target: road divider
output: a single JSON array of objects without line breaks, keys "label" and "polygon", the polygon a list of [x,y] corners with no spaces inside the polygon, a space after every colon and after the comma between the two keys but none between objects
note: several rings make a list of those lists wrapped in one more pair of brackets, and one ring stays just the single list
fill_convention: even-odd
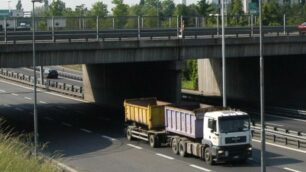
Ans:
[{"label": "road divider", "polygon": [[[52,80],[46,79],[42,84],[40,80],[37,80],[37,87],[52,91],[57,92],[68,95],[73,96],[80,98],[83,98],[84,96],[83,91],[83,87],[65,83],[60,82],[56,80]],[[32,86],[34,82],[34,77],[20,73],[15,72],[7,70],[8,69],[0,69],[0,77],[5,79],[10,80]]]}]

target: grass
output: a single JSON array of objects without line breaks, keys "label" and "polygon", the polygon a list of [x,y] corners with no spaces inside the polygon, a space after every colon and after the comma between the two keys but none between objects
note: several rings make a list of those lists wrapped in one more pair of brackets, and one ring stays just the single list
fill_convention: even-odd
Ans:
[{"label": "grass", "polygon": [[25,144],[25,140],[24,136],[20,135],[13,134],[10,132],[6,133],[2,131],[0,131],[0,171],[3,172],[58,172],[62,171],[58,168],[57,168],[55,164],[48,160],[44,160],[41,156],[36,158],[35,157],[31,155],[31,150],[29,145]]},{"label": "grass", "polygon": [[195,90],[196,89],[194,85],[194,82],[192,81],[183,80],[182,83],[182,88],[184,89]]},{"label": "grass", "polygon": [[82,65],[63,65],[63,67],[75,70],[80,71],[82,71]]}]

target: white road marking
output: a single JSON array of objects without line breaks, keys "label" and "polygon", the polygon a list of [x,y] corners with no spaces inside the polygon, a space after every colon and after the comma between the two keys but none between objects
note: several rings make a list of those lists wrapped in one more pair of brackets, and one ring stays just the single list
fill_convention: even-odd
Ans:
[{"label": "white road marking", "polygon": [[5,93],[3,92],[7,92],[4,90],[0,90],[0,92]]},{"label": "white road marking", "polygon": [[282,169],[293,172],[302,172],[291,168],[286,167]]},{"label": "white road marking", "polygon": [[23,109],[19,108],[15,108],[15,110],[19,111],[23,111]]},{"label": "white road marking", "polygon": [[101,137],[109,140],[116,141],[117,139],[104,135],[101,135]]},{"label": "white road marking", "polygon": [[[42,91],[41,89],[37,89],[37,91],[48,94],[64,98],[77,101],[79,102],[90,103],[87,101],[75,98],[70,97],[55,93],[46,91]],[[33,89],[32,87],[28,87],[16,84],[11,82],[0,80],[0,82],[12,85],[23,88],[30,90],[34,90]]]},{"label": "white road marking", "polygon": [[47,103],[43,101],[38,101],[43,104],[47,104]]},{"label": "white road marking", "polygon": [[28,100],[32,100],[32,99],[28,97],[23,97]]},{"label": "white road marking", "polygon": [[174,158],[163,154],[157,153],[156,154],[156,155],[170,160],[173,160]]},{"label": "white road marking", "polygon": [[78,171],[60,162],[56,161],[55,161],[57,164],[59,166],[70,172],[78,172]]},{"label": "white road marking", "polygon": [[282,125],[278,124],[267,122],[266,123],[266,124],[273,125],[273,126],[277,126],[281,127],[285,125]]},{"label": "white road marking", "polygon": [[68,123],[62,122],[61,124],[67,127],[72,127],[72,125]]},{"label": "white road marking", "polygon": [[54,119],[47,117],[45,117],[43,118],[50,121],[54,121]]},{"label": "white road marking", "polygon": [[192,164],[188,166],[204,171],[209,172],[212,170],[204,168],[193,164]]},{"label": "white road marking", "polygon": [[15,93],[11,93],[11,95],[16,96],[17,96],[19,95]]},{"label": "white road marking", "polygon": [[131,144],[128,144],[126,145],[140,150],[144,148]]},{"label": "white road marking", "polygon": [[[268,145],[269,145],[281,148],[289,150],[298,152],[302,153],[306,153],[306,151],[301,150],[297,149],[284,146],[271,143],[267,142],[265,143]],[[260,140],[252,139],[254,142],[262,143],[261,142]]]},{"label": "white road marking", "polygon": [[92,131],[85,129],[81,128],[80,130],[85,132],[88,133],[92,133]]}]

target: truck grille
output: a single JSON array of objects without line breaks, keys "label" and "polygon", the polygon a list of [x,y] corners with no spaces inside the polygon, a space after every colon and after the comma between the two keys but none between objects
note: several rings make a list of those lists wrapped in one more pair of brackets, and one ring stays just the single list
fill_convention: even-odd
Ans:
[{"label": "truck grille", "polygon": [[246,142],[246,136],[241,136],[237,137],[229,137],[225,138],[225,142],[226,144],[239,143]]}]

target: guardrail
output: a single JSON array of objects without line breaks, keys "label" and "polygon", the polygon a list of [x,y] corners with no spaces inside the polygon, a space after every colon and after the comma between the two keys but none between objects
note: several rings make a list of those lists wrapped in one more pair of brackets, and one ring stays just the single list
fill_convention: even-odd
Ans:
[{"label": "guardrail", "polygon": [[[84,97],[83,92],[83,87],[73,85],[56,81],[54,80],[47,80],[42,84],[40,80],[37,80],[37,87],[53,91],[69,95],[77,97],[82,98]],[[33,85],[34,81],[34,77],[20,73],[9,71],[5,69],[0,69],[0,77],[18,82],[29,85]]]},{"label": "guardrail", "polygon": [[[41,40],[53,42],[57,42],[57,40],[68,40],[68,42],[77,41],[87,41],[91,40],[100,41],[117,39],[118,40],[122,40],[123,38],[146,39],[160,38],[162,37],[167,39],[190,38],[199,39],[197,38],[204,37],[213,38],[221,36],[221,30],[217,28],[186,28],[181,32],[174,28],[166,28],[164,29],[120,29],[102,30],[94,31],[96,30],[70,31],[39,31],[35,32],[35,40]],[[227,37],[235,37],[237,38],[241,36],[246,37],[257,37],[259,34],[259,27],[225,27],[225,33]],[[8,31],[6,32],[0,32],[0,41],[17,43],[15,42],[19,41],[27,41],[32,40],[32,31]],[[263,27],[263,35],[271,37],[272,36],[279,36],[298,35],[298,30],[296,26],[287,26],[285,30],[283,26],[273,26],[269,27]]]},{"label": "guardrail", "polygon": [[[288,146],[293,146],[299,149],[303,149],[306,148],[306,133],[280,128],[278,127],[266,126],[266,139],[278,144],[282,144]],[[258,137],[260,138],[261,125],[257,124],[254,125],[256,126],[252,126],[252,133],[253,137]]]}]

